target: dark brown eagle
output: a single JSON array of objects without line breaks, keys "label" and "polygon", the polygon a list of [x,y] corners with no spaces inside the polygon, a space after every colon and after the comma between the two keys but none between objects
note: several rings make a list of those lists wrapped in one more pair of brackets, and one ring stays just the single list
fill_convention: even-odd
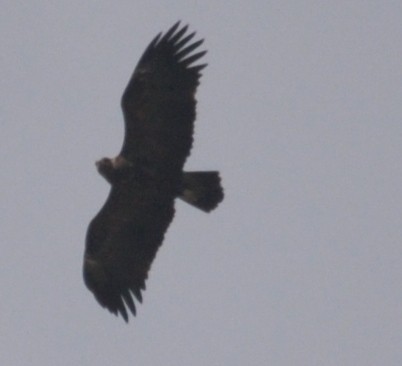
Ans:
[{"label": "dark brown eagle", "polygon": [[83,272],[85,282],[100,304],[116,315],[120,313],[127,323],[129,309],[134,316],[136,312],[134,297],[142,303],[142,294],[151,264],[164,238],[165,233],[174,216],[174,202],[176,197],[206,212],[213,210],[224,198],[218,171],[194,172],[184,172],[183,167],[192,146],[196,103],[195,94],[204,64],[194,65],[207,51],[195,52],[204,40],[200,40],[190,43],[196,33],[186,34],[188,26],[180,27],[179,21],[164,34],[157,35],[144,52],[123,94],[121,103],[125,122],[125,137],[120,155],[112,159],[104,158],[96,163],[98,171],[112,186],[105,204],[89,225],[86,238]]}]

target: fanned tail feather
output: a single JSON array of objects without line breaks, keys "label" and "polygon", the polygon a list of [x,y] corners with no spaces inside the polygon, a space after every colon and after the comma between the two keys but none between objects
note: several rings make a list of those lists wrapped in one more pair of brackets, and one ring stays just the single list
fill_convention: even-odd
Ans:
[{"label": "fanned tail feather", "polygon": [[219,172],[215,171],[206,171],[202,172],[183,172],[183,188],[179,198],[193,206],[206,212],[209,212],[216,208],[219,203],[224,199],[224,195]]}]

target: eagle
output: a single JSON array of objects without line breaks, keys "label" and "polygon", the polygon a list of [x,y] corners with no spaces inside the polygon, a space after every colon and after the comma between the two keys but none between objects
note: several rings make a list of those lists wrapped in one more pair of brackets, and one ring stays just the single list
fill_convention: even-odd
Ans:
[{"label": "eagle", "polygon": [[201,73],[207,64],[196,64],[207,52],[198,50],[204,39],[193,41],[196,32],[188,33],[188,27],[177,22],[165,34],[159,33],[151,42],[143,53],[123,94],[121,101],[125,125],[124,141],[119,155],[114,158],[104,158],[96,162],[97,170],[111,186],[107,201],[90,223],[87,231],[83,267],[84,282],[101,306],[117,316],[121,315],[127,323],[130,313],[136,315],[136,301],[142,303],[142,293],[152,263],[175,213],[174,200],[178,198],[205,212],[211,212],[224,198],[219,171],[204,171],[184,172],[183,167],[192,147],[193,139],[196,103],[195,95]]}]

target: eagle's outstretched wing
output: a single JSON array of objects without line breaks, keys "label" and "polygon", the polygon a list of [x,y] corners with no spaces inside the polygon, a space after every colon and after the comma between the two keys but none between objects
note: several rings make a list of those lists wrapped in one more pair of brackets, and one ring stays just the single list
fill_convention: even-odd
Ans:
[{"label": "eagle's outstretched wing", "polygon": [[[193,53],[201,45],[202,40],[189,44],[195,33],[186,35],[187,26],[180,28],[178,22],[164,35],[158,35],[151,43],[142,56],[122,97],[122,105],[125,122],[125,137],[120,156],[128,165],[123,179],[113,182],[109,196],[103,207],[90,224],[87,233],[84,263],[84,278],[87,285],[102,306],[128,320],[128,309],[135,315],[134,297],[141,302],[141,290],[145,290],[145,282],[152,262],[174,215],[174,200],[180,193],[182,182],[184,162],[191,149],[196,102],[194,96],[203,65],[193,66],[193,63],[201,58],[206,51]],[[223,196],[215,199],[221,201]]]},{"label": "eagle's outstretched wing", "polygon": [[182,170],[186,158],[190,153],[193,137],[193,129],[195,117],[195,92],[199,82],[200,72],[207,64],[193,66],[207,51],[193,52],[203,43],[203,39],[190,43],[196,33],[186,35],[187,25],[179,29],[179,21],[164,35],[159,34],[150,44],[142,56],[124,93],[121,101],[125,122],[125,136],[121,154],[130,160],[138,160],[163,168],[167,166],[175,171]]},{"label": "eagle's outstretched wing", "polygon": [[116,315],[121,314],[126,321],[128,320],[127,306],[134,316],[136,311],[133,299],[133,294],[140,303],[142,299],[141,291],[145,289],[145,284],[151,264],[163,240],[165,232],[173,218],[174,214],[173,198],[167,196],[162,185],[160,190],[154,185],[146,186],[132,178],[130,186],[113,186],[105,204],[96,217],[91,221],[87,233],[84,263],[84,278],[88,287],[94,294],[100,304]]}]

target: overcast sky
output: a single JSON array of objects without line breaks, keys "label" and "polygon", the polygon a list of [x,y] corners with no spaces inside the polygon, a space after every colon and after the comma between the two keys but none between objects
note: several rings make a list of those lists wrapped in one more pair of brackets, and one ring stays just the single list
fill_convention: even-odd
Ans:
[{"label": "overcast sky", "polygon": [[[0,18],[0,146],[1,164],[0,195],[2,210],[0,225],[0,364],[9,366],[86,365],[219,366],[311,366],[402,365],[402,3],[398,1],[183,1],[45,1],[2,0]],[[194,148],[186,166],[187,170],[220,169],[227,198],[216,211],[208,215],[178,201],[177,212],[151,270],[143,302],[128,325],[99,306],[82,281],[81,267],[87,225],[106,200],[109,187],[95,169],[94,160],[119,153],[123,136],[123,121],[119,103],[124,87],[145,47],[159,31],[164,31],[180,19],[205,40],[207,66],[198,91],[198,110]]]}]

